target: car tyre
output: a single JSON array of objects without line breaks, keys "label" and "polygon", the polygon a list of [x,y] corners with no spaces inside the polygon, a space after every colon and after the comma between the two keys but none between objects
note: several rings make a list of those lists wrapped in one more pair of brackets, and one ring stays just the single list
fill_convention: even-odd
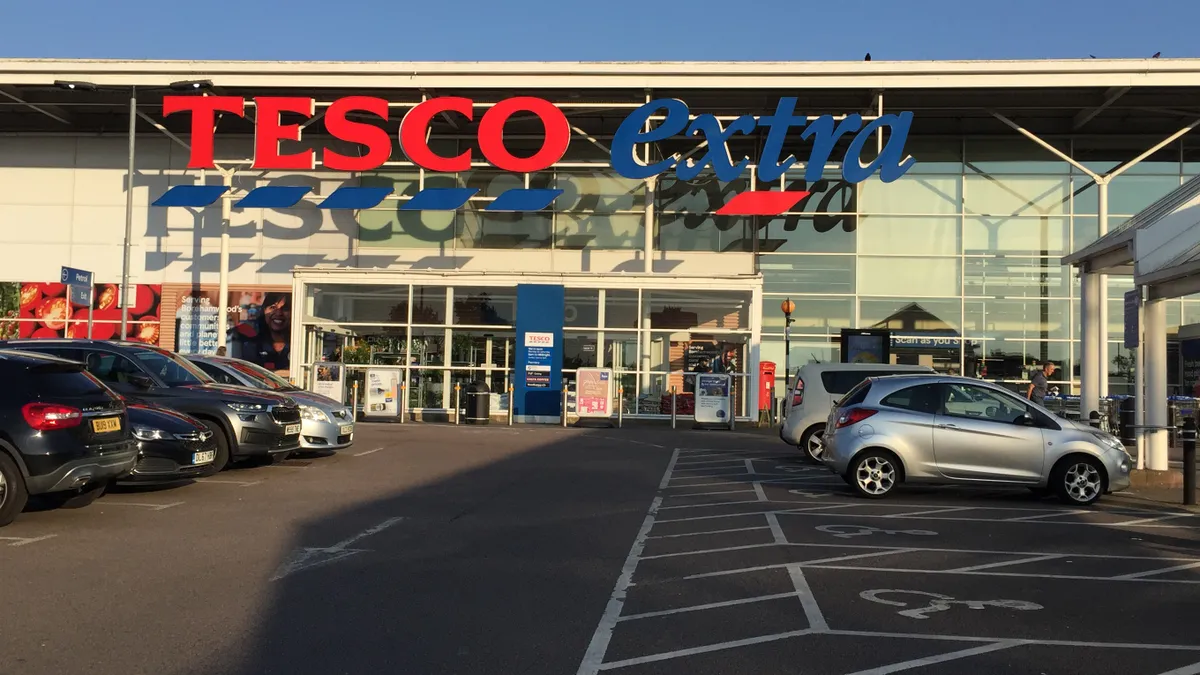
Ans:
[{"label": "car tyre", "polygon": [[901,470],[897,459],[891,453],[880,450],[868,450],[857,456],[851,464],[846,478],[857,495],[865,498],[878,499],[889,496],[901,479]]},{"label": "car tyre", "polygon": [[108,485],[107,483],[94,484],[80,491],[71,491],[46,494],[43,498],[56,508],[65,509],[79,509],[90,505],[106,492]]},{"label": "car tyre", "polygon": [[214,435],[217,447],[214,458],[213,466],[215,467],[214,474],[222,471],[229,466],[231,458],[230,446],[229,441],[223,429],[215,422],[208,420],[200,420]]},{"label": "car tyre", "polygon": [[28,495],[24,479],[17,465],[4,451],[0,451],[0,528],[13,522],[24,509],[28,500]]},{"label": "car tyre", "polygon": [[804,454],[805,459],[813,463],[821,464],[824,447],[823,437],[825,429],[825,425],[819,424],[811,427],[804,432],[800,440],[799,447]]},{"label": "car tyre", "polygon": [[1098,460],[1089,456],[1076,455],[1066,458],[1056,466],[1051,482],[1060,500],[1068,504],[1079,506],[1087,506],[1093,504],[1104,494],[1106,487],[1103,467]]}]

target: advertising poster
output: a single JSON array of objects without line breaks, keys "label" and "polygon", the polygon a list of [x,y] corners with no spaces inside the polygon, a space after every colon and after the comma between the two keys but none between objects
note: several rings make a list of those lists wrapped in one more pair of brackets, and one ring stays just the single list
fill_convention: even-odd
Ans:
[{"label": "advertising poster", "polygon": [[[157,345],[159,339],[161,286],[138,284],[134,290],[134,304],[130,306],[126,335],[120,335],[122,312],[119,306],[119,285],[104,283],[94,285],[91,306],[72,303],[68,295],[68,287],[60,283],[22,282],[19,286],[17,302],[17,332],[20,338],[86,338],[89,316],[93,322],[92,339],[107,340],[123,339]],[[12,301],[7,292],[1,298],[5,304],[1,309],[5,317],[10,316]],[[10,331],[12,326],[6,322],[5,332]]]},{"label": "advertising poster", "polygon": [[340,363],[323,362],[315,364],[315,374],[312,385],[312,392],[340,402],[345,401],[344,391],[345,379],[345,366]]},{"label": "advertising poster", "polygon": [[607,418],[611,416],[612,388],[613,381],[611,369],[579,368],[576,375],[576,412],[579,417],[600,418]]},{"label": "advertising poster", "polygon": [[367,374],[364,401],[364,415],[370,417],[396,417],[400,414],[399,405],[399,391],[402,378],[401,372],[396,369],[368,369]]},{"label": "advertising poster", "polygon": [[695,410],[694,415],[696,423],[705,424],[728,425],[730,420],[730,393],[731,377],[726,374],[697,374],[697,380],[695,396]]},{"label": "advertising poster", "polygon": [[[291,293],[262,291],[231,291],[227,299],[228,315],[226,342],[228,356],[249,361],[277,373],[288,374],[290,366]],[[175,350],[184,354],[215,354],[218,343],[219,292],[215,290],[192,290],[180,294],[175,308],[176,336]]]},{"label": "advertising poster", "polygon": [[525,383],[527,388],[547,389],[551,387],[550,379],[552,362],[554,354],[554,334],[542,332],[529,332],[525,334],[524,348],[526,352],[525,369]]}]

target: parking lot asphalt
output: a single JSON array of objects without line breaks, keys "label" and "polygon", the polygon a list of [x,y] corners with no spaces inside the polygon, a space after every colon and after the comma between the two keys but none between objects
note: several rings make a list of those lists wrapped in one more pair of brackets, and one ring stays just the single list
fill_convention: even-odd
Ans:
[{"label": "parking lot asphalt", "polygon": [[297,458],[272,466],[232,470],[183,488],[110,492],[87,509],[28,512],[0,533],[0,606],[19,610],[0,612],[0,673],[35,675],[79,671],[108,675],[443,673],[722,673],[1090,673],[1200,674],[1200,517],[1191,512],[1109,499],[1090,509],[1073,509],[1019,490],[910,488],[884,501],[858,500],[838,477],[802,462],[776,439],[752,434],[652,429],[473,428],[426,425],[360,425],[354,447],[333,456]]}]

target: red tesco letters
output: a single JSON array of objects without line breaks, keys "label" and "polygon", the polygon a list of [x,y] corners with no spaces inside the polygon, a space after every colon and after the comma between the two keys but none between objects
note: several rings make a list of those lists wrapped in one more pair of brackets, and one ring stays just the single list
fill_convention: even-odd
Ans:
[{"label": "red tesco letters", "polygon": [[[495,103],[479,118],[478,146],[485,159],[499,169],[520,173],[544,170],[559,161],[566,152],[570,139],[570,126],[563,112],[547,100],[531,97],[515,97]],[[386,130],[371,123],[349,119],[353,113],[367,113],[385,121],[389,119],[389,101],[378,97],[352,96],[336,100],[329,105],[324,118],[325,129],[335,139],[364,147],[362,154],[342,154],[330,148],[323,148],[321,157],[323,166],[340,171],[368,171],[382,166],[392,156],[392,141]],[[297,113],[311,120],[315,106],[314,99],[305,97],[256,97],[254,168],[270,170],[311,170],[315,165],[315,152],[312,148],[283,155],[280,151],[280,141],[300,141],[302,129],[299,123],[283,124],[280,117],[283,112]],[[470,169],[472,154],[469,149],[454,157],[439,155],[430,149],[428,139],[430,122],[439,115],[456,115],[473,122],[475,104],[470,98],[439,96],[416,105],[403,117],[398,138],[407,158],[424,169],[436,172],[462,172]],[[225,112],[244,117],[245,101],[239,97],[219,96],[164,96],[163,108],[164,116],[182,112],[192,112],[191,153],[187,168],[215,168],[214,141],[216,112]],[[541,148],[530,157],[518,157],[509,152],[504,143],[504,127],[509,118],[518,113],[531,113],[541,120],[545,133]]]}]

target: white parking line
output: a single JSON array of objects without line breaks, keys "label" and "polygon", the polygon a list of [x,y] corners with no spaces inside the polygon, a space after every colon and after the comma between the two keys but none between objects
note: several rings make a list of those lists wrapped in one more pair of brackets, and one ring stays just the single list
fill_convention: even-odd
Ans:
[{"label": "white parking line", "polygon": [[704,573],[689,575],[678,578],[682,580],[690,580],[733,575],[787,568],[791,565],[799,564],[804,565],[812,565],[898,554],[911,552],[910,549],[881,551],[820,559],[801,563],[781,563]]},{"label": "white parking line", "polygon": [[908,511],[897,514],[889,514],[883,517],[890,518],[898,518],[914,516],[923,516],[933,514],[959,512],[966,510],[972,510],[973,507],[950,507],[930,510]]},{"label": "white parking line", "polygon": [[782,593],[704,604],[672,609],[648,612],[623,616],[618,621],[626,621],[657,617],[704,610],[747,604],[786,598],[793,598],[797,595],[793,592]]},{"label": "white parking line", "polygon": [[260,484],[264,482],[263,480],[247,481],[241,481],[225,479],[207,478],[200,479],[197,479],[197,482],[206,483],[223,484],[236,485],[244,487]]},{"label": "white parking line", "polygon": [[1147,518],[1138,520],[1126,521],[1114,524],[1120,526],[1138,526],[1161,521],[1179,518],[1189,517],[1193,517],[1197,514],[1187,513],[1183,513],[1181,514],[1174,514],[1152,518]]},{"label": "white parking line", "polygon": [[751,494],[756,492],[753,490],[729,490],[725,491],[705,492],[694,493],[676,494],[667,495],[668,497],[673,498],[708,496],[731,494]]},{"label": "white parking line", "polygon": [[767,514],[766,518],[775,543],[778,544],[784,544],[788,543],[785,535],[783,532],[777,517],[775,514]]},{"label": "white parking line", "polygon": [[135,502],[124,502],[107,500],[99,501],[99,506],[123,506],[145,508],[150,510],[159,511],[184,504],[185,502],[181,501],[164,504],[141,503]]},{"label": "white parking line", "polygon": [[1159,675],[1195,675],[1200,674],[1200,662],[1185,666],[1162,673]]},{"label": "white parking line", "polygon": [[[730,458],[709,460],[690,462],[679,462],[676,467],[714,464],[719,463],[731,463],[735,465],[742,461],[737,458],[732,457]],[[766,458],[750,458],[757,460]]]},{"label": "white parking line", "polygon": [[956,651],[902,662],[856,672],[849,675],[884,675],[960,659],[1018,646],[1026,643],[1021,640],[1010,640],[983,645]]},{"label": "white parking line", "polygon": [[826,619],[820,609],[815,596],[809,586],[800,565],[789,565],[787,569],[794,586],[796,594],[799,598],[811,630],[818,631],[825,631],[829,629]]},{"label": "white parking line", "polygon": [[16,547],[23,546],[37,542],[47,540],[58,536],[54,534],[48,534],[37,537],[30,538],[9,536],[0,536],[0,541],[10,541],[14,543],[8,544],[9,547]]},{"label": "white parking line", "polygon": [[1186,564],[1159,569],[1124,575],[1112,578],[1116,579],[1142,579],[1148,577],[1172,572],[1185,570],[1200,567],[1200,561]]},{"label": "white parking line", "polygon": [[1046,518],[1083,514],[1091,512],[1087,509],[1073,509],[1034,515],[1003,519],[1003,522],[1026,522]]},{"label": "white parking line", "polygon": [[699,654],[701,654],[776,641],[793,637],[811,634],[811,630],[806,629],[744,639],[679,650],[607,663],[598,666],[597,670],[607,670],[639,665]]},{"label": "white parking line", "polygon": [[1017,565],[1061,558],[1068,557],[1068,554],[1047,554],[1047,555],[1027,557],[1014,560],[1004,561],[992,563],[952,569],[946,571],[951,572],[968,572],[1007,566]]},{"label": "white parking line", "polygon": [[365,451],[360,453],[356,453],[352,456],[356,457],[360,457],[372,454],[380,451],[384,449],[384,447],[379,447],[371,450]]},{"label": "white parking line", "polygon": [[[1175,651],[1200,652],[1200,645],[1145,644],[1140,643],[1096,642],[1021,638],[1018,642],[1028,645],[1036,645],[1109,649],[1159,650]],[[870,638],[868,637],[965,642],[982,642],[993,643],[1010,641],[1006,638],[999,638],[959,635],[907,633],[897,632],[842,630],[828,630],[827,635]],[[1171,673],[1164,673],[1160,675],[1174,675]]]},{"label": "white parking line", "polygon": [[762,530],[771,529],[767,526],[756,526],[758,527],[735,528],[707,531],[662,535],[652,535],[647,537],[647,539],[662,539],[709,535]]}]

